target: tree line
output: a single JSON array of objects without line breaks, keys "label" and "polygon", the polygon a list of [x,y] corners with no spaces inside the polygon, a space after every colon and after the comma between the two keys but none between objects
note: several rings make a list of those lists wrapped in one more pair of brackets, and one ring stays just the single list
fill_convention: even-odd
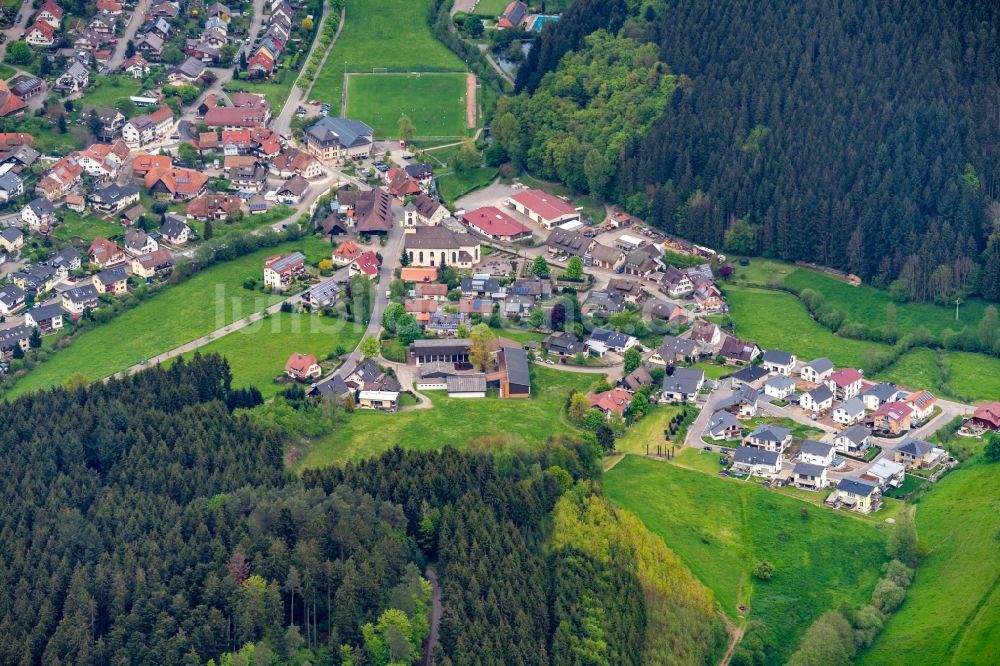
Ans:
[{"label": "tree line", "polygon": [[[557,23],[546,28],[517,77],[520,95],[545,96],[563,85],[574,63],[564,54],[585,51],[587,36],[598,30],[657,45],[658,59],[679,76],[678,86],[656,120],[608,159],[607,197],[671,233],[730,252],[806,260],[848,271],[913,301],[945,300],[972,293],[1000,299],[1000,238],[993,225],[1000,213],[993,203],[1000,193],[1000,126],[996,122],[1000,84],[1000,7],[994,3],[956,2],[903,7],[890,1],[811,4],[730,0],[707,4],[695,1],[641,3],[625,18],[619,4],[579,1]],[[530,150],[546,150],[546,111],[524,102],[511,108]],[[549,170],[579,191],[602,193],[592,184]]]}]

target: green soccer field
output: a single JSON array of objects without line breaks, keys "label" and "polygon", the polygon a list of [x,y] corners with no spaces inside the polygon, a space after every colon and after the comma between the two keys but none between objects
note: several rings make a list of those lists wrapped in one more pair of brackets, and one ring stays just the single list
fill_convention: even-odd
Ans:
[{"label": "green soccer field", "polygon": [[466,75],[459,73],[447,74],[350,74],[348,83],[347,116],[365,122],[375,129],[378,137],[398,138],[398,121],[402,114],[408,115],[414,124],[417,137],[463,137],[466,130]]}]

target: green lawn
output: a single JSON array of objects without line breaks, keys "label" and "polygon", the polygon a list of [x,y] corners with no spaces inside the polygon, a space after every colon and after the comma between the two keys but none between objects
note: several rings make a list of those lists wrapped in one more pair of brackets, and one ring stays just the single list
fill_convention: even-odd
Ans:
[{"label": "green lawn", "polygon": [[168,287],[148,300],[108,322],[79,335],[70,346],[57,352],[48,360],[34,369],[17,383],[11,392],[11,397],[33,390],[61,384],[72,374],[79,372],[92,380],[103,378],[148,358],[177,347],[277,302],[281,297],[245,290],[242,286],[247,277],[260,277],[263,261],[267,256],[302,249],[316,253],[320,244],[326,253],[326,244],[317,238],[309,238],[264,249],[228,262],[221,263],[199,273],[178,285]]},{"label": "green lawn", "polygon": [[929,349],[919,349],[906,353],[894,364],[880,373],[880,378],[902,385],[918,388],[932,388],[937,380],[939,373],[936,363],[936,352]]},{"label": "green lawn", "polygon": [[463,446],[480,439],[505,445],[530,446],[542,443],[551,435],[578,431],[560,416],[571,389],[587,390],[601,375],[568,372],[535,366],[533,370],[532,398],[528,400],[474,399],[449,398],[444,392],[427,392],[434,405],[432,409],[407,411],[390,414],[361,410],[355,411],[345,425],[314,444],[299,463],[299,468],[312,468],[358,460],[375,455],[395,445],[416,449],[435,449],[445,445]]},{"label": "green lawn", "polygon": [[283,388],[272,380],[283,373],[285,363],[291,354],[297,352],[315,355],[321,361],[338,347],[348,351],[356,347],[362,336],[364,330],[343,320],[298,313],[280,313],[234,332],[199,349],[200,353],[219,353],[227,358],[232,369],[234,386],[256,385],[267,399]]},{"label": "green lawn", "polygon": [[744,287],[728,286],[725,290],[731,309],[731,315],[736,324],[736,331],[739,336],[753,340],[764,349],[775,348],[793,353],[805,361],[822,356],[828,357],[838,366],[863,367],[864,352],[869,349],[888,350],[887,346],[881,344],[844,338],[834,334],[810,317],[804,305],[794,296],[784,292]]},{"label": "green lawn", "polygon": [[731,366],[720,365],[709,361],[703,361],[690,366],[695,368],[700,369],[704,372],[707,379],[716,379],[732,373],[735,369]]},{"label": "green lawn", "polygon": [[[604,475],[603,490],[616,504],[638,515],[648,528],[662,538],[704,584],[713,591],[727,614],[738,620],[738,605],[747,605],[750,619],[762,620],[775,647],[768,652],[769,663],[782,663],[795,648],[803,632],[821,613],[846,601],[856,605],[867,603],[886,557],[883,534],[872,523],[844,513],[826,510],[768,490],[756,484],[711,476],[667,463],[629,455]],[[750,572],[761,559],[775,566],[774,576],[766,582],[753,579]]]},{"label": "green lawn", "polygon": [[279,114],[289,96],[298,72],[281,69],[275,75],[276,79],[280,78],[280,81],[276,80],[253,81],[243,80],[231,80],[222,87],[227,92],[244,91],[264,95],[275,116]]},{"label": "green lawn", "polygon": [[720,471],[725,469],[725,465],[720,463],[721,455],[717,452],[707,451],[689,447],[685,447],[671,461],[673,464],[693,469],[703,473],[715,475]]},{"label": "green lawn", "polygon": [[952,472],[936,484],[917,504],[916,521],[920,541],[929,551],[918,569],[916,578],[901,609],[892,617],[872,648],[862,655],[861,664],[996,664],[996,649],[1000,642],[1000,549],[997,542],[1000,525],[1000,486],[997,482],[1000,466],[977,462]]},{"label": "green lawn", "polygon": [[682,410],[678,406],[660,406],[654,408],[647,415],[631,426],[623,437],[616,442],[616,449],[621,452],[645,455],[647,451],[647,445],[650,452],[655,453],[657,445],[665,445],[664,432],[670,419]]},{"label": "green lawn", "polygon": [[508,4],[507,0],[480,0],[472,14],[489,17],[497,17],[502,14]]},{"label": "green lawn", "polygon": [[[15,69],[5,64],[0,64],[0,78],[6,80],[13,77],[16,73]],[[15,9],[21,5],[18,3],[14,5]]]},{"label": "green lawn", "polygon": [[398,125],[400,116],[405,114],[412,120],[418,137],[463,137],[466,133],[466,75],[462,73],[448,74],[395,74],[377,75],[354,74],[349,77],[347,109],[347,117],[361,120],[374,128],[378,138],[399,138]]},{"label": "green lawn", "polygon": [[92,215],[82,216],[77,212],[62,208],[62,223],[55,227],[54,233],[55,237],[67,243],[77,237],[84,239],[89,244],[95,237],[100,236],[108,238],[122,235],[123,227],[120,223],[103,219]]},{"label": "green lawn", "polygon": [[532,341],[540,342],[548,336],[542,333],[528,329],[514,328],[506,328],[496,329],[495,332],[498,335],[523,344]]},{"label": "green lawn", "polygon": [[97,76],[88,86],[78,104],[79,108],[85,105],[114,108],[119,100],[140,94],[142,87],[141,81],[130,76]]},{"label": "green lawn", "polygon": [[967,396],[975,400],[1000,400],[1000,359],[975,353],[965,352],[946,352],[946,360],[951,373],[949,384],[953,390],[960,395]]},{"label": "green lawn", "polygon": [[461,175],[453,172],[438,177],[437,182],[439,192],[446,203],[452,203],[457,199],[464,195],[487,186],[497,177],[498,169],[494,167],[480,167],[471,170]]},{"label": "green lawn", "polygon": [[767,424],[788,429],[792,431],[792,437],[800,439],[820,439],[826,432],[819,428],[806,425],[788,418],[780,417],[757,417],[747,421],[745,427],[751,430],[755,429],[759,424]]},{"label": "green lawn", "polygon": [[324,67],[316,76],[312,97],[331,103],[335,116],[340,105],[345,65],[348,72],[371,73],[373,68],[385,68],[395,72],[430,71],[464,72],[466,68],[459,58],[432,35],[426,17],[431,0],[381,0],[375,3],[368,0],[346,0],[345,22],[338,40],[333,44]]}]

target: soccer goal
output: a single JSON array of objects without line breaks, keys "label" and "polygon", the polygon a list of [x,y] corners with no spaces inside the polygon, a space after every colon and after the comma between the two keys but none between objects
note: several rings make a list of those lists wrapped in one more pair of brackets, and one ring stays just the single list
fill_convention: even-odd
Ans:
[{"label": "soccer goal", "polygon": [[388,68],[384,67],[373,67],[372,70],[372,74],[387,74],[388,72]]}]

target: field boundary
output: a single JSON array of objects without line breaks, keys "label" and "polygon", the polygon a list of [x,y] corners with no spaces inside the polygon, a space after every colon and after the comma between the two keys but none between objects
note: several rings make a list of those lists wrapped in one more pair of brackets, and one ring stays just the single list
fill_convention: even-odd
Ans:
[{"label": "field boundary", "polygon": [[[422,71],[416,70],[394,71],[390,68],[372,68],[372,71],[346,71],[342,76],[342,85],[340,111],[340,117],[349,117],[349,105],[353,99],[356,107],[353,111],[353,116],[369,122],[359,110],[358,105],[368,101],[369,95],[359,95],[356,89],[352,98],[350,90],[352,81],[360,86],[362,81],[373,81],[381,77],[403,77],[408,81],[419,81],[423,78],[455,81],[457,85],[458,77],[463,77],[464,85],[461,91],[465,98],[455,100],[455,111],[464,102],[464,116],[461,126],[453,120],[448,126],[432,127],[432,129],[448,129],[461,130],[461,133],[445,134],[426,134],[419,131],[424,125],[415,117],[417,132],[414,138],[422,141],[461,142],[469,137],[464,130],[475,130],[478,118],[477,97],[478,80],[472,72],[444,71]],[[414,110],[405,110],[412,118]],[[392,134],[386,130],[384,139]]]},{"label": "field boundary", "polygon": [[466,75],[466,120],[468,129],[474,129],[477,125],[477,83],[475,74],[468,72]]}]

